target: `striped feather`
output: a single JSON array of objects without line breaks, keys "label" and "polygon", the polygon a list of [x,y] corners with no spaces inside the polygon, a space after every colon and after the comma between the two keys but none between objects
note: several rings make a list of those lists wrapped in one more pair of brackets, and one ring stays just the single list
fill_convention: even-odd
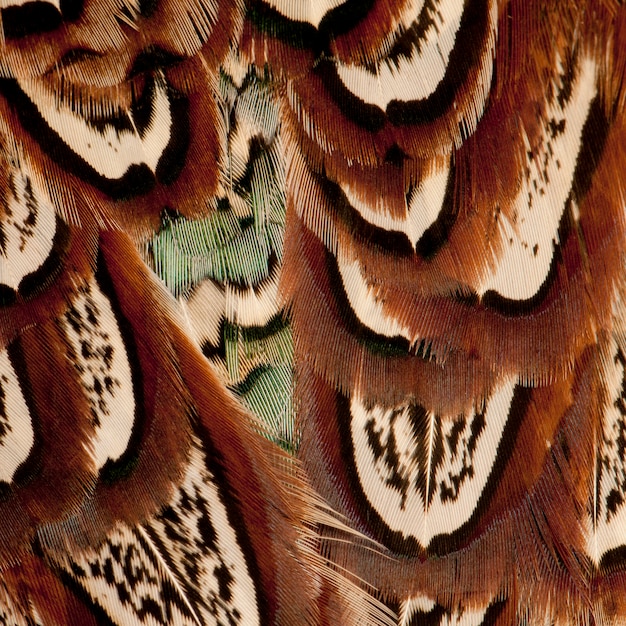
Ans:
[{"label": "striped feather", "polygon": [[20,625],[79,624],[435,624],[439,626],[621,624],[625,618],[626,417],[624,308],[625,10],[616,0],[262,0],[7,1],[0,5],[0,513],[0,623]]},{"label": "striped feather", "polygon": [[242,43],[255,64],[270,63],[285,84],[282,104],[286,157],[287,212],[282,290],[293,324],[297,418],[301,434],[300,458],[315,487],[363,538],[352,541],[334,527],[325,531],[327,553],[347,570],[375,586],[403,624],[619,623],[622,564],[618,556],[606,570],[598,563],[622,544],[620,420],[621,367],[614,329],[621,321],[623,191],[619,174],[609,181],[605,174],[622,170],[621,37],[622,10],[608,4],[511,2],[376,2],[327,7],[325,16],[295,10],[296,3],[253,2]]}]

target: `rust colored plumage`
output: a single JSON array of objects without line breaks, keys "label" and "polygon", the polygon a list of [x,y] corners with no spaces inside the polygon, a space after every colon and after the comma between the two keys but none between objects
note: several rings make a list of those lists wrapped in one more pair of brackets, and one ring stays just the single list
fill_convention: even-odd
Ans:
[{"label": "rust colored plumage", "polygon": [[626,124],[624,91],[626,11],[616,0],[468,0],[183,0],[69,0],[65,2],[5,2],[0,9],[0,514],[0,622],[8,624],[282,624],[509,625],[619,624],[626,619],[626,330],[624,310]]}]

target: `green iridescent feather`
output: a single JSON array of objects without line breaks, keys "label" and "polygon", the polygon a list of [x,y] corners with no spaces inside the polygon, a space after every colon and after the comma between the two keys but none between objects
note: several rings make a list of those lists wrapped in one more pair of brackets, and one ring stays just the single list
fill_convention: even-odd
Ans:
[{"label": "green iridescent feather", "polygon": [[[293,423],[292,389],[293,383],[293,348],[291,331],[285,315],[272,295],[282,261],[285,218],[285,173],[279,133],[279,118],[269,77],[259,76],[252,70],[243,71],[240,81],[234,76],[242,67],[230,66],[231,73],[223,70],[220,77],[219,95],[228,141],[222,184],[225,193],[219,197],[206,199],[208,205],[214,209],[206,219],[188,220],[178,216],[166,216],[161,229],[149,244],[149,255],[154,269],[174,295],[184,303],[189,303],[208,281],[212,283],[215,311],[208,313],[205,306],[202,315],[222,315],[209,324],[220,324],[216,340],[199,330],[198,338],[204,351],[229,386],[264,423],[273,439],[288,450],[294,451],[296,446]],[[232,311],[238,299],[265,291],[263,324],[242,323]],[[189,322],[200,329],[203,322],[192,309]]]}]

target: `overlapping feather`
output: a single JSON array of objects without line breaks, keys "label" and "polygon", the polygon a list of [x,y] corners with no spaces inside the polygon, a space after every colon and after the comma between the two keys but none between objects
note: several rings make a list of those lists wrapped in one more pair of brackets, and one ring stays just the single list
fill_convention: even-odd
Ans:
[{"label": "overlapping feather", "polygon": [[[1,208],[0,501],[0,609],[5,623],[356,624],[619,624],[624,618],[626,487],[624,297],[624,8],[611,0],[433,0],[186,2],[6,3],[0,8],[4,37],[0,58]],[[145,263],[157,272],[174,297],[160,285]]]},{"label": "overlapping feather", "polygon": [[605,179],[607,171],[623,171],[623,10],[614,3],[452,2],[441,1],[328,5],[323,17],[289,2],[253,2],[241,42],[256,64],[269,63],[284,83],[282,112],[287,162],[287,218],[282,289],[292,314],[301,459],[314,485],[356,530],[385,547],[377,551],[369,541],[344,541],[334,528],[328,532],[327,551],[351,572],[375,585],[404,624],[620,623],[623,527],[617,520],[622,507],[621,341],[615,331],[624,315],[621,294],[624,272],[624,191],[620,174]]},{"label": "overlapping feather", "polygon": [[[335,571],[320,557],[314,528],[321,509],[293,460],[259,433],[267,431],[226,389],[223,381],[202,354],[189,319],[140,258],[138,249],[152,262],[159,256],[156,234],[184,217],[220,221],[220,201],[239,192],[230,178],[228,123],[236,91],[219,72],[240,31],[244,8],[238,3],[82,3],[76,4],[16,4],[1,8],[6,38],[2,53],[3,262],[2,385],[2,512],[5,522],[0,533],[2,608],[7,623],[76,624],[264,624],[390,622],[382,606]],[[225,220],[261,247],[259,271],[274,280],[263,254],[281,255],[282,187],[269,205],[258,182],[272,167],[280,180],[278,162],[239,154],[238,167],[262,168],[250,181],[254,227],[248,230],[247,208]],[[277,376],[284,381],[285,426],[277,427],[274,438],[284,438],[290,419],[290,337],[285,333],[275,342],[277,367],[259,371],[260,388]],[[240,109],[259,116],[254,89],[238,99]],[[249,266],[243,262],[244,275],[221,275],[248,283]],[[251,389],[250,403],[259,405],[259,392]],[[230,253],[230,270],[239,262],[237,253]]]}]

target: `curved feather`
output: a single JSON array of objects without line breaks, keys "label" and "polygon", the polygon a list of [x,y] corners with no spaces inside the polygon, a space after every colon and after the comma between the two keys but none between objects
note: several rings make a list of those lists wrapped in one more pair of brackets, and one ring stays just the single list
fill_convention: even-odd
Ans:
[{"label": "curved feather", "polygon": [[0,568],[0,622],[19,624],[464,624],[618,624],[624,619],[625,397],[624,295],[624,8],[613,0],[366,0],[240,0],[11,2],[0,6],[0,308]]},{"label": "curved feather", "polygon": [[[621,360],[615,332],[622,317],[624,194],[620,175],[608,181],[607,172],[622,170],[623,95],[622,9],[609,3],[374,2],[325,6],[322,17],[293,2],[252,2],[241,44],[256,64],[270,63],[284,84],[282,111],[287,163],[286,245],[281,288],[292,315],[301,460],[314,485],[364,538],[350,541],[335,528],[327,530],[326,550],[351,573],[374,584],[404,624],[617,623],[621,618],[622,527],[617,520],[621,510]],[[597,566],[610,551],[612,565]]]}]

